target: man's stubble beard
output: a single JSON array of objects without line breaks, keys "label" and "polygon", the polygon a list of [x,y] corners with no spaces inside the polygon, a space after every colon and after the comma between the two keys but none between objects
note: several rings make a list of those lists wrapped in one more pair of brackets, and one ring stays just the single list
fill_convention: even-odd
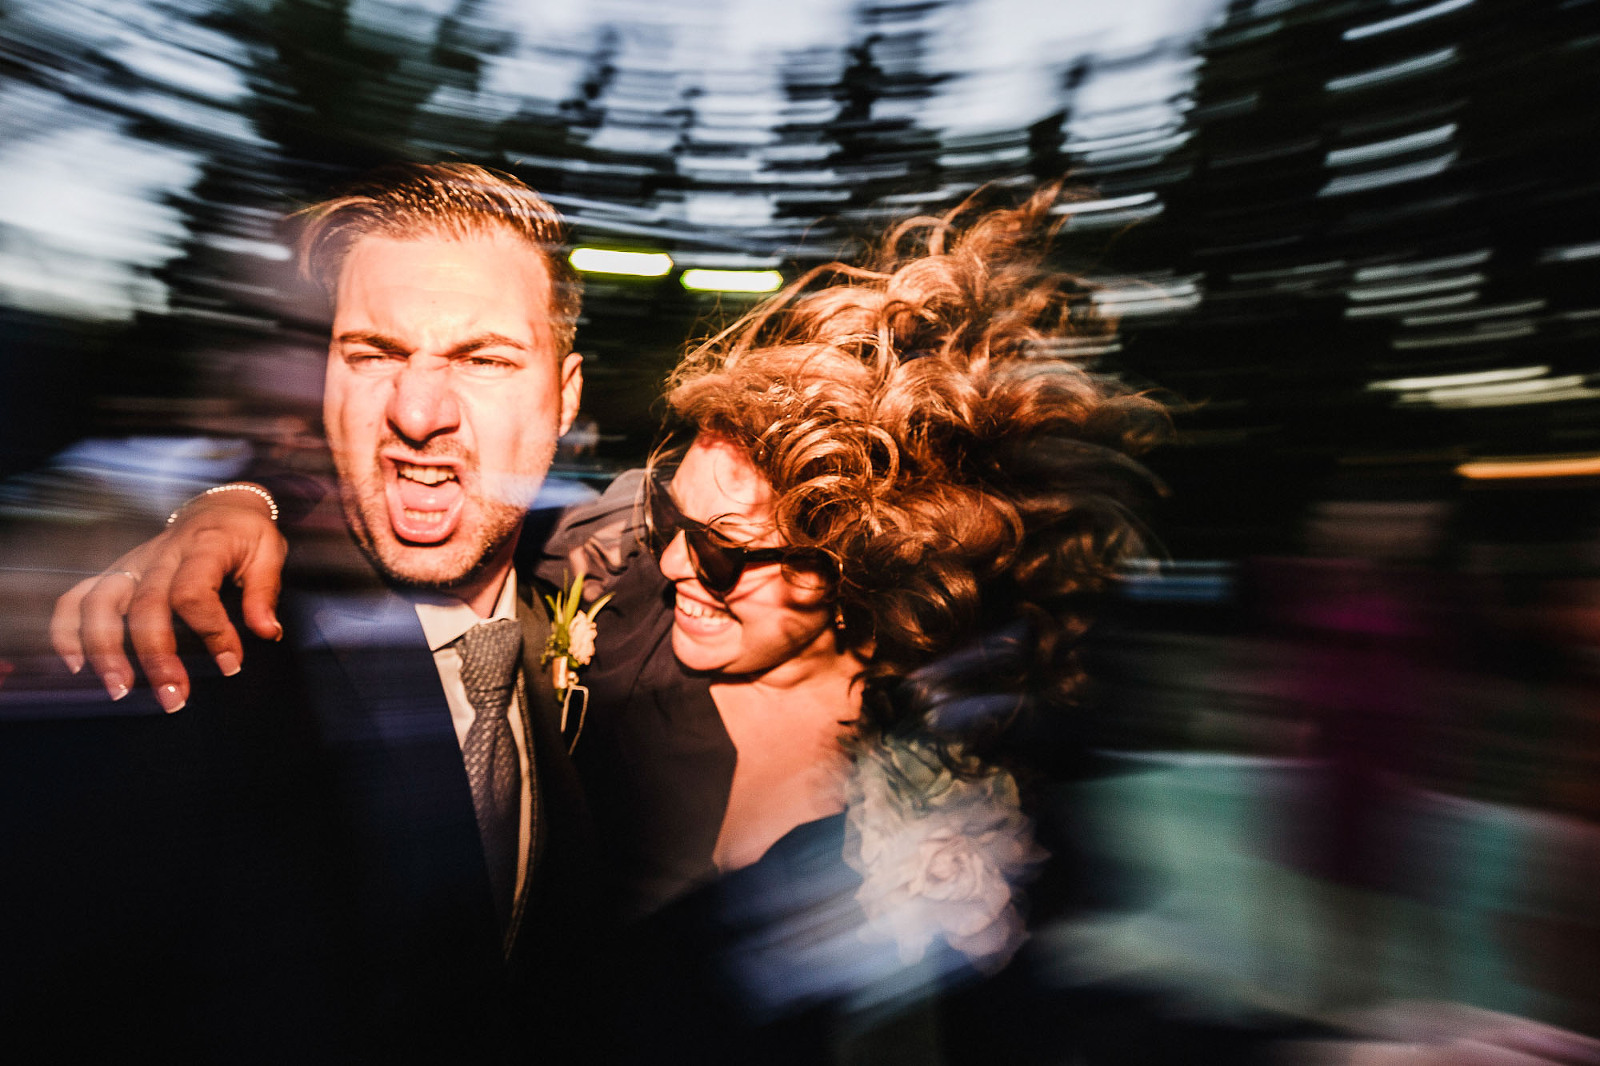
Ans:
[{"label": "man's stubble beard", "polygon": [[[390,527],[383,465],[375,456],[363,479],[356,479],[346,467],[346,458],[336,455],[341,501],[348,529],[361,552],[389,584],[408,589],[447,592],[476,580],[500,561],[502,549],[515,541],[526,513],[526,506],[492,499],[473,493],[464,500],[461,524],[446,542],[436,545],[412,545],[399,540]],[[458,451],[429,450],[429,455],[471,458]],[[553,443],[542,467],[547,472],[555,451]],[[470,464],[477,480],[478,467]]]}]

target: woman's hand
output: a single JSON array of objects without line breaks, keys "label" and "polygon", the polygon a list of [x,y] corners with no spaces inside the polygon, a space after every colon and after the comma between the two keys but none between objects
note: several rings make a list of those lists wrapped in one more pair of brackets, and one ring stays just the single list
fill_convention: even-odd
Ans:
[{"label": "woman's hand", "polygon": [[184,506],[168,530],[124,554],[104,572],[78,583],[58,600],[49,626],[53,648],[74,674],[88,661],[114,701],[127,695],[135,676],[124,651],[124,635],[131,637],[135,653],[159,702],[169,713],[182,707],[190,694],[189,676],[176,652],[173,613],[201,638],[224,676],[239,673],[244,658],[241,640],[221,602],[222,581],[231,576],[243,591],[243,618],[250,631],[265,639],[281,639],[282,629],[275,615],[287,542],[277,530],[265,500],[250,491],[229,491],[199,497]]}]

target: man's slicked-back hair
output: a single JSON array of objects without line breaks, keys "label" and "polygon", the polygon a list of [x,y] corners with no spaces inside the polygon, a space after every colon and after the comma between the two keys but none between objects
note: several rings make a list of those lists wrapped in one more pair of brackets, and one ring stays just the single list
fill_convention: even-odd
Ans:
[{"label": "man's slicked-back hair", "polygon": [[302,225],[297,242],[300,271],[332,296],[336,290],[341,269],[354,243],[367,236],[401,240],[437,237],[459,239],[505,232],[522,239],[540,252],[551,283],[550,323],[559,356],[571,351],[581,299],[581,285],[567,258],[568,236],[564,221],[551,205],[515,176],[464,163],[404,163],[382,168],[339,195],[295,212]]}]

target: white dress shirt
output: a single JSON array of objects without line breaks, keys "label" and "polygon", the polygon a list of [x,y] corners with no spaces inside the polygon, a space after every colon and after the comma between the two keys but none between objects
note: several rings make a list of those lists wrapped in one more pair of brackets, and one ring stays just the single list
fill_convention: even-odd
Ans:
[{"label": "white dress shirt", "polygon": [[[508,573],[492,614],[482,619],[467,603],[445,594],[415,593],[411,597],[441,680],[458,742],[463,744],[475,716],[460,675],[462,666],[459,650],[451,645],[475,625],[499,619],[517,620],[514,573]],[[531,792],[527,742],[524,729],[522,687],[519,683],[515,705],[518,712],[507,715],[518,756],[521,786],[519,824],[519,849],[514,897],[519,899],[525,877],[531,822]]]}]

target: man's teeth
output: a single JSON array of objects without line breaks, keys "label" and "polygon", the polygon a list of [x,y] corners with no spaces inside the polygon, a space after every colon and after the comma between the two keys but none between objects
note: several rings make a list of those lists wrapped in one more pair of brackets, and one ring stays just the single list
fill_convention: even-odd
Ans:
[{"label": "man's teeth", "polygon": [[401,477],[427,485],[435,485],[448,480],[457,480],[453,468],[442,466],[429,466],[405,463],[397,463],[397,473]]},{"label": "man's teeth", "polygon": [[690,618],[705,619],[727,618],[731,616],[724,610],[707,605],[680,595],[676,599],[676,608]]}]

